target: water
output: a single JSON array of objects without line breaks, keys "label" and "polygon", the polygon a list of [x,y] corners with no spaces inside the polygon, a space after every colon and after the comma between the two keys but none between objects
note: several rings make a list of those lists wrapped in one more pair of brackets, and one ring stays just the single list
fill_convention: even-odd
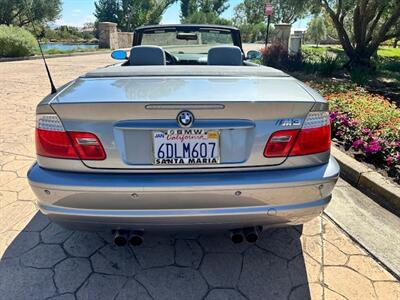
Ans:
[{"label": "water", "polygon": [[64,51],[68,51],[80,49],[97,49],[98,47],[98,45],[94,44],[76,44],[58,43],[45,43],[41,44],[43,51],[47,51],[53,49]]}]

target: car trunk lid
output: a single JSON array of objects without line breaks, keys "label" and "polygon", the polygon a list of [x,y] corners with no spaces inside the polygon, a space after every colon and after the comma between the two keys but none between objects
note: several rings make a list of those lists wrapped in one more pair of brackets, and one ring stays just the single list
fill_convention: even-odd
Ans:
[{"label": "car trunk lid", "polygon": [[[189,76],[177,76],[115,77],[101,78],[80,78],[65,89],[51,102],[51,106],[61,119],[66,130],[90,132],[98,136],[108,157],[101,161],[83,160],[84,164],[90,168],[111,169],[133,169],[137,170],[154,169],[243,167],[280,165],[286,157],[264,157],[263,153],[265,145],[272,133],[279,130],[301,128],[302,123],[316,101],[294,78],[279,76],[275,77]],[[154,142],[154,133],[182,129],[176,118],[181,111],[188,111],[196,118],[190,129],[203,129],[219,133],[219,160],[217,164],[169,165],[155,165]]]}]

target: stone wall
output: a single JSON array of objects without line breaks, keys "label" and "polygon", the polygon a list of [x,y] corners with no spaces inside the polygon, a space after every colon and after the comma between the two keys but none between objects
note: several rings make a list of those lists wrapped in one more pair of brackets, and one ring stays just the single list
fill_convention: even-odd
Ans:
[{"label": "stone wall", "polygon": [[133,39],[133,33],[129,32],[119,32],[117,33],[118,37],[118,48],[130,48],[132,47]]},{"label": "stone wall", "polygon": [[131,48],[133,41],[133,33],[129,32],[118,32],[116,23],[108,22],[99,22],[99,48],[117,49],[120,48]]},{"label": "stone wall", "polygon": [[288,51],[289,49],[289,41],[291,29],[291,25],[289,24],[277,24],[275,25],[274,36],[272,42],[272,44],[277,44],[282,46],[284,50]]},{"label": "stone wall", "polygon": [[103,48],[114,49],[118,48],[118,39],[117,24],[110,22],[100,22],[99,25],[99,48]]}]

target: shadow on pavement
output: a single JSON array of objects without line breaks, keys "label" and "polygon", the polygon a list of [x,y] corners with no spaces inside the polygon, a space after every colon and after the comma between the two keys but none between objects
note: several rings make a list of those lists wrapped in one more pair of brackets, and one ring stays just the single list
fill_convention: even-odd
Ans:
[{"label": "shadow on pavement", "polygon": [[262,233],[262,238],[255,244],[244,243],[237,245],[233,244],[227,234],[201,235],[194,233],[180,233],[172,235],[145,234],[144,243],[138,247],[116,247],[111,242],[111,234],[102,232],[95,233],[68,231],[49,221],[39,212],[8,247],[0,261],[0,299],[42,299],[46,298],[65,299],[239,299],[310,299],[310,292],[300,239],[302,226],[269,230]]}]

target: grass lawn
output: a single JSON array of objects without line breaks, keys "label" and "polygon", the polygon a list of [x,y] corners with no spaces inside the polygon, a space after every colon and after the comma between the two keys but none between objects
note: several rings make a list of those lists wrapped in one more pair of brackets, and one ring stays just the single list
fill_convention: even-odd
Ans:
[{"label": "grass lawn", "polygon": [[[380,47],[377,53],[379,58],[373,58],[376,66],[377,67],[375,77],[379,80],[386,83],[399,84],[400,82],[400,48]],[[339,65],[347,61],[347,57],[343,49],[340,45],[324,45],[317,47],[314,45],[302,45],[303,53],[307,53],[308,55],[313,57],[313,61],[318,61],[315,57],[323,57],[327,53],[335,55],[336,54],[339,59]],[[361,82],[365,80],[368,78],[362,78]]]},{"label": "grass lawn", "polygon": [[380,47],[378,51],[378,56],[384,57],[397,58],[400,60],[400,48],[394,48],[384,47]]},{"label": "grass lawn", "polygon": [[[321,54],[328,52],[340,53],[344,52],[343,48],[339,45],[319,45],[321,46],[317,47],[314,45],[303,45],[302,48],[305,49],[311,49],[313,52]],[[400,48],[382,47],[380,47],[378,51],[378,56],[383,57],[395,58],[399,58],[400,60]]]},{"label": "grass lawn", "polygon": [[325,52],[329,52],[340,53],[344,52],[342,47],[339,45],[322,45],[318,46],[305,44],[306,45],[302,45],[302,49],[310,50],[311,51],[320,54],[324,54]]}]

